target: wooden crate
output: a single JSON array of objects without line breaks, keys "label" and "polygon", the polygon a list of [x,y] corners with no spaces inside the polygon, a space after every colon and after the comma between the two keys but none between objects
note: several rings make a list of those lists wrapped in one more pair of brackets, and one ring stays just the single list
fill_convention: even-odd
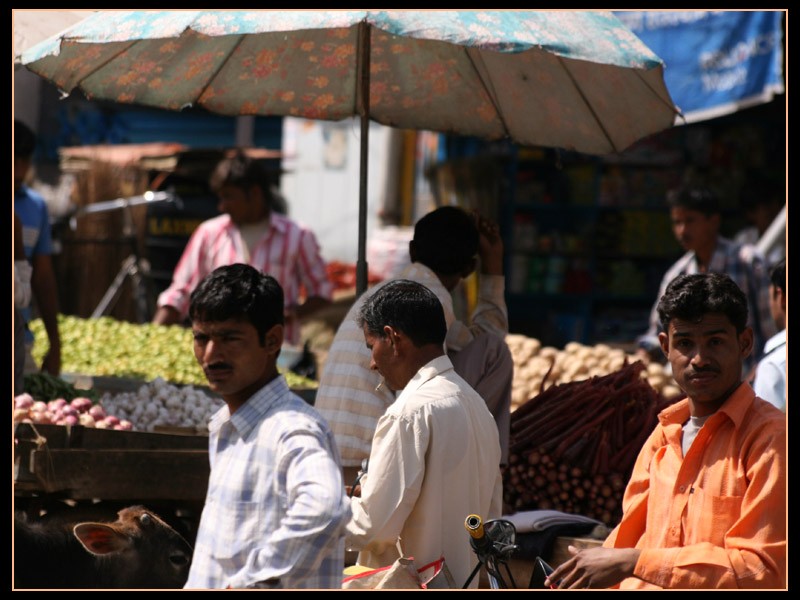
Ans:
[{"label": "wooden crate", "polygon": [[206,493],[209,471],[207,437],[199,435],[180,435],[97,429],[80,426],[36,425],[17,423],[15,427],[14,495],[54,494],[75,500],[93,499],[142,501],[171,500],[202,502]]}]

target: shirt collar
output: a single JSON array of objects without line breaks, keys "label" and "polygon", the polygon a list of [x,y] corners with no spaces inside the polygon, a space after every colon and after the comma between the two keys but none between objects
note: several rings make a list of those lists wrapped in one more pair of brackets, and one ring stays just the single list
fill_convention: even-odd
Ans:
[{"label": "shirt collar", "polygon": [[448,370],[453,369],[452,363],[447,355],[443,355],[434,359],[419,369],[402,391],[397,400],[398,404],[407,396],[412,394],[424,384],[438,375]]},{"label": "shirt collar", "polygon": [[276,230],[280,233],[285,234],[289,225],[289,219],[284,215],[272,211],[270,214],[270,228]]},{"label": "shirt collar", "polygon": [[[734,426],[738,429],[741,425],[745,415],[752,405],[756,394],[747,382],[742,382],[712,417],[722,413],[733,422]],[[661,424],[665,428],[672,425],[683,425],[690,417],[688,399],[684,399],[661,411],[658,417]],[[716,421],[718,418],[710,418],[709,421]]]},{"label": "shirt collar", "polygon": [[765,345],[764,352],[765,354],[769,353],[778,348],[786,344],[786,329],[782,330],[769,339]]},{"label": "shirt collar", "polygon": [[276,401],[290,391],[284,375],[279,375],[257,391],[231,416],[227,405],[223,406],[218,412],[214,414],[209,423],[209,432],[218,430],[228,421],[241,437],[246,437],[270,410],[275,405]]},{"label": "shirt collar", "polygon": [[[273,229],[282,234],[285,234],[289,225],[289,219],[285,216],[271,211],[269,218],[269,229]],[[224,215],[227,220],[226,227],[228,228],[232,228],[236,227],[228,214]]]}]

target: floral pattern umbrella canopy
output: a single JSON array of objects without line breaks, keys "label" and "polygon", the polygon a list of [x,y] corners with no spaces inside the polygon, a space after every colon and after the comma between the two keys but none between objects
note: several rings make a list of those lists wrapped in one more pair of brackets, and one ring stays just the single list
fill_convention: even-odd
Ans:
[{"label": "floral pattern umbrella canopy", "polygon": [[[22,64],[68,93],[79,88],[88,98],[177,110],[194,105],[224,115],[275,115],[330,120],[362,116],[362,149],[366,141],[365,119],[400,128],[427,130],[492,139],[509,138],[520,144],[561,148],[597,155],[622,151],[639,139],[672,126],[678,113],[663,82],[663,62],[609,11],[339,11],[300,10],[188,11],[102,11],[22,53]],[[366,165],[362,150],[362,206],[366,208]]]}]

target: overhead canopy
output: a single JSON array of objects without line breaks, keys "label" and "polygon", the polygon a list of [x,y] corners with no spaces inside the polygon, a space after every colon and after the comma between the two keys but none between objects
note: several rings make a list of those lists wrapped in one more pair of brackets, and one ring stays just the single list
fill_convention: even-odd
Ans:
[{"label": "overhead canopy", "polygon": [[15,68],[21,66],[19,58],[22,52],[49,37],[56,34],[92,14],[93,10],[24,10],[14,9],[12,12]]},{"label": "overhead canopy", "polygon": [[683,113],[685,119],[678,119],[677,124],[697,122],[726,115],[741,109],[771,101],[775,95],[784,93],[784,66],[782,18],[785,11],[614,11],[616,15],[665,63],[664,78],[673,100]]}]

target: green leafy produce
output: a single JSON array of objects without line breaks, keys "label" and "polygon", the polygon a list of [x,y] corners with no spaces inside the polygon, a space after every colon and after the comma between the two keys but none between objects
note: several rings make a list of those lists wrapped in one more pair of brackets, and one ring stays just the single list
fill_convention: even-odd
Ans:
[{"label": "green leafy produce", "polygon": [[[205,377],[193,354],[193,342],[191,330],[178,325],[165,326],[148,323],[138,324],[118,320],[107,316],[87,319],[61,314],[58,318],[61,341],[62,372],[98,376],[121,377],[151,381],[159,377],[175,384],[207,386]],[[42,321],[38,318],[29,324],[37,341],[33,348],[34,359],[41,362],[48,348],[47,337]],[[317,382],[288,371],[283,371],[291,388],[317,388]]]},{"label": "green leafy produce", "polygon": [[81,397],[88,398],[94,401],[98,400],[96,390],[77,388],[60,378],[45,372],[38,373],[30,373],[24,375],[24,391],[31,395],[35,400],[39,400],[47,402],[58,398],[62,398],[69,401],[77,397]]}]

